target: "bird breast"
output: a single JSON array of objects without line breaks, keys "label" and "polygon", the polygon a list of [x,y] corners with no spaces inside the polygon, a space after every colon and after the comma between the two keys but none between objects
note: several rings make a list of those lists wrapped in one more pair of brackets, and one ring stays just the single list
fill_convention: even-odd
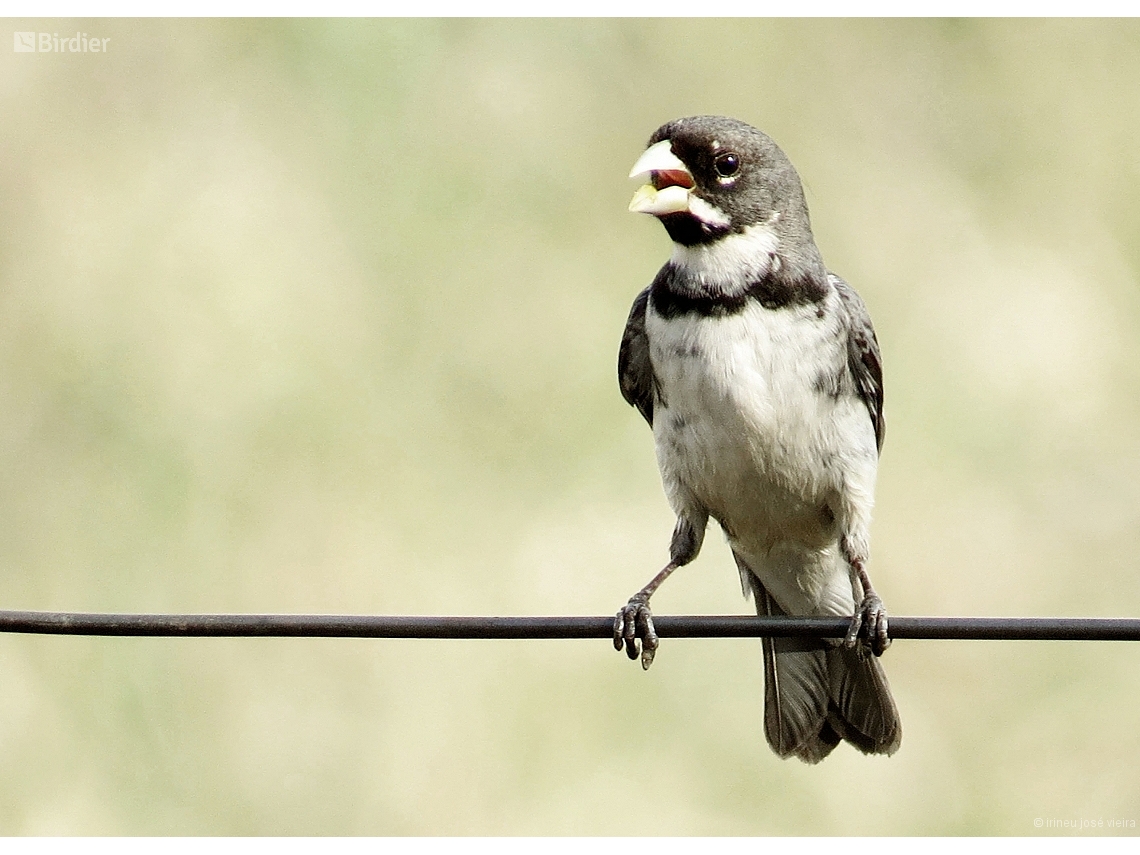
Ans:
[{"label": "bird breast", "polygon": [[649,310],[646,327],[658,396],[653,427],[658,460],[667,489],[672,483],[680,503],[695,501],[721,524],[731,539],[747,540],[761,550],[788,539],[810,548],[823,548],[836,541],[834,512],[843,486],[842,456],[851,454],[851,430],[858,433],[856,447],[869,443],[874,456],[874,441],[865,407],[859,424],[856,396],[839,394],[840,380],[821,382],[821,378],[846,377],[846,343],[834,292],[823,305],[807,304],[768,309],[754,301],[734,315],[707,317],[692,313],[666,319]]}]

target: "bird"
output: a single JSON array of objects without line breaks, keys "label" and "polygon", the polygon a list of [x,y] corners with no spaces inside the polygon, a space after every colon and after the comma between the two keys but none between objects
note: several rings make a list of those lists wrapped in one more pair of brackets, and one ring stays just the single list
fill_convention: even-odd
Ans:
[{"label": "bird", "polygon": [[620,392],[651,426],[664,493],[676,517],[667,564],[614,617],[614,646],[649,669],[659,646],[649,601],[664,579],[699,554],[710,517],[719,524],[732,551],[743,589],[760,615],[847,616],[852,620],[844,639],[763,638],[765,682],[764,725],[767,742],[778,756],[817,764],[844,740],[865,754],[894,754],[901,742],[901,721],[879,658],[890,643],[887,613],[867,574],[875,480],[884,434],[882,360],[867,307],[853,288],[826,267],[814,239],[802,183],[787,155],[768,135],[741,121],[723,116],[694,116],[667,122],[654,133],[629,175],[643,182],[628,209],[657,217],[673,242],[671,257],[634,301],[620,343],[618,369]]}]

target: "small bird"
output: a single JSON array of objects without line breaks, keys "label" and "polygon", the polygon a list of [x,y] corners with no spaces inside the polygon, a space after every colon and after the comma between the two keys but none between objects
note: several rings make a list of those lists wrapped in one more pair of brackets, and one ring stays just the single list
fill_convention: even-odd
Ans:
[{"label": "small bird", "polygon": [[700,115],[669,122],[655,132],[629,177],[648,181],[635,194],[629,210],[657,216],[675,244],[670,259],[634,301],[619,348],[619,381],[622,395],[651,425],[664,491],[677,517],[666,566],[616,614],[614,644],[648,669],[659,646],[648,601],[666,577],[698,556],[710,516],[719,523],[732,549],[745,596],[752,596],[759,615],[852,615],[846,639],[764,638],[765,734],[776,754],[816,764],[844,739],[864,753],[893,754],[902,741],[899,716],[878,658],[890,643],[886,611],[867,574],[873,490],[884,433],[882,368],[878,343],[864,302],[846,282],[827,270],[815,243],[800,178],[784,152],[764,133],[736,119]]}]

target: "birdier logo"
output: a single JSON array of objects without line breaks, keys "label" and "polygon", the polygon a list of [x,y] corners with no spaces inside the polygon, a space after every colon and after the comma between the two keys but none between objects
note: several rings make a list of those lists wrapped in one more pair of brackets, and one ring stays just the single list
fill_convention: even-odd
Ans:
[{"label": "birdier logo", "polygon": [[14,36],[14,52],[91,53],[107,53],[110,37],[102,38],[90,36],[86,33],[78,32],[73,37],[65,36],[61,37],[58,33],[15,31]]}]

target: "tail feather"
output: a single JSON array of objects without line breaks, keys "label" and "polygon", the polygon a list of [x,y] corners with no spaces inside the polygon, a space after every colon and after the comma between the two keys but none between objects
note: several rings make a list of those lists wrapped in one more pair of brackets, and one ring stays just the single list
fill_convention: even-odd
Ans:
[{"label": "tail feather", "polygon": [[834,704],[834,713],[829,714],[829,722],[839,735],[864,753],[892,755],[899,748],[902,734],[900,720],[885,673],[878,659],[858,649],[850,649],[839,646],[828,651],[830,691]]},{"label": "tail feather", "polygon": [[[901,725],[885,674],[878,660],[857,649],[849,649],[821,639],[801,638],[763,638],[763,650],[765,673],[765,734],[770,747],[782,758],[796,756],[808,763],[817,763],[828,755],[840,741],[846,740],[864,753],[891,755],[898,749],[901,741]],[[757,577],[737,558],[743,580],[751,589],[759,615],[785,615]]]}]

